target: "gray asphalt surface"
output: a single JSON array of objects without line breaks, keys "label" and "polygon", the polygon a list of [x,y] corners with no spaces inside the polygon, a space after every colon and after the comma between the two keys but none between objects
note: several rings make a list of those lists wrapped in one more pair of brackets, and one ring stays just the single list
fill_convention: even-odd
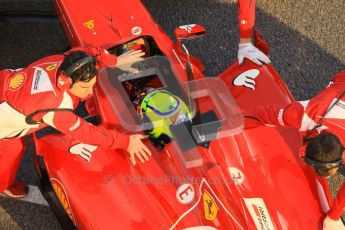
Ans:
[{"label": "gray asphalt surface", "polygon": [[[257,7],[256,26],[263,34],[272,49],[270,57],[273,65],[288,85],[296,99],[303,100],[311,97],[327,85],[331,77],[337,72],[345,68],[345,4],[344,0],[325,1],[321,0],[258,0]],[[209,34],[203,38],[187,42],[190,52],[201,59],[206,67],[206,75],[214,76],[222,72],[237,56],[238,34],[236,1],[214,0],[186,0],[182,1],[160,0],[143,0],[145,4],[156,20],[172,38],[174,28],[179,25],[194,23],[202,24]],[[18,68],[23,67],[38,59],[48,55],[63,52],[68,46],[67,39],[59,25],[52,23],[43,23],[28,21],[14,24],[0,20],[0,69],[7,68]],[[0,197],[0,229],[61,229],[49,207],[36,204],[10,200],[6,198]],[[0,11],[14,10],[31,11],[54,11],[48,0],[16,1],[0,0]],[[30,149],[23,160],[18,177],[30,184],[35,186],[30,160]],[[344,179],[341,175],[330,180],[334,192]]]}]

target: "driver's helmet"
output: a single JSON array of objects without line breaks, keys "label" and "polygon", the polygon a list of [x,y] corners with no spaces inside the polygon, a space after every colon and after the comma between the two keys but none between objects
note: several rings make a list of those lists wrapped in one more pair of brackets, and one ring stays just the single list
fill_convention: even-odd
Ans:
[{"label": "driver's helmet", "polygon": [[157,139],[164,137],[169,137],[171,140],[173,137],[169,128],[172,125],[180,123],[191,119],[191,113],[189,109],[182,99],[165,90],[161,90],[149,89],[144,97],[141,96],[141,102],[138,106],[138,110],[139,114],[147,117],[152,124],[152,130],[149,130],[148,133],[152,139]]}]

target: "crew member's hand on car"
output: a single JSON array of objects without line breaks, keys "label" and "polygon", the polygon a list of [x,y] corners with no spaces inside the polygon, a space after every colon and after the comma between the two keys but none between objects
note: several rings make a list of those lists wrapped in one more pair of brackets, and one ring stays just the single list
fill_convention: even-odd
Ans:
[{"label": "crew member's hand on car", "polygon": [[260,67],[263,63],[268,64],[270,63],[270,59],[261,51],[254,46],[251,42],[241,43],[241,41],[239,45],[238,56],[238,61],[240,65],[242,65],[245,57],[246,58],[247,58],[258,65],[260,65]]},{"label": "crew member's hand on car", "polygon": [[153,155],[152,154],[150,150],[147,147],[142,141],[142,139],[148,138],[146,136],[139,134],[135,134],[130,136],[129,144],[127,150],[129,152],[130,156],[130,158],[129,158],[133,166],[134,165],[136,164],[136,158],[138,158],[142,164],[143,163],[149,160],[149,156]]},{"label": "crew member's hand on car", "polygon": [[118,56],[117,63],[117,68],[119,68],[123,71],[133,73],[137,73],[140,71],[132,66],[133,62],[141,60],[145,53],[140,50],[131,50]]},{"label": "crew member's hand on car", "polygon": [[134,62],[134,61],[142,59],[142,57],[146,54],[141,50],[131,50],[129,51],[124,53],[118,56],[117,63],[117,65],[122,65]]},{"label": "crew member's hand on car", "polygon": [[327,215],[325,219],[324,218],[323,226],[323,230],[345,230],[345,227],[341,220],[342,219],[334,220],[332,219]]}]

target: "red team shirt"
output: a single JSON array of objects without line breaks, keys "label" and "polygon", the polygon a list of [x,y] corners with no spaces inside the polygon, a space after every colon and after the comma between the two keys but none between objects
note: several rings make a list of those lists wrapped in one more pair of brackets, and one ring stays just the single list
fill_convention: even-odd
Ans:
[{"label": "red team shirt", "polygon": [[238,14],[238,18],[239,30],[240,38],[251,38],[252,36],[252,32],[254,27],[255,21],[255,7],[256,1],[254,0],[238,0],[238,5],[239,5],[238,9],[239,13]]},{"label": "red team shirt", "polygon": [[[302,136],[309,130],[311,130],[319,121],[331,105],[335,103],[345,90],[345,70],[335,75],[328,87],[310,100],[300,102],[296,101],[287,106],[272,105],[259,107],[256,109],[255,114],[261,121],[267,124],[273,124],[279,126],[284,126],[295,127],[301,132]],[[322,121],[322,126],[317,129],[314,134],[315,135],[322,132],[330,132],[335,134],[340,140],[343,146],[345,146],[345,94],[337,103],[336,105],[332,107]],[[339,219],[340,215],[343,214],[345,206],[345,185],[343,185],[338,193],[332,208],[327,215],[334,220]]]},{"label": "red team shirt", "polygon": [[[33,63],[26,68],[14,71],[10,70],[6,70],[0,71],[0,84],[1,88],[0,101],[0,139],[9,138],[21,137],[49,125],[83,143],[92,144],[114,149],[118,148],[127,149],[129,141],[129,135],[122,134],[115,130],[107,130],[102,127],[98,127],[88,123],[71,111],[75,109],[81,99],[72,95],[66,90],[62,90],[63,86],[58,87],[61,82],[57,82],[57,78],[60,73],[60,67],[65,55],[55,55],[44,58]],[[79,47],[73,50],[80,50],[97,57],[98,68],[108,65],[116,64],[116,56],[110,54],[105,50],[94,48]],[[29,124],[26,122],[27,116],[37,111],[56,108],[61,109],[66,109],[66,111],[52,111],[41,114],[43,122],[39,124]]]}]

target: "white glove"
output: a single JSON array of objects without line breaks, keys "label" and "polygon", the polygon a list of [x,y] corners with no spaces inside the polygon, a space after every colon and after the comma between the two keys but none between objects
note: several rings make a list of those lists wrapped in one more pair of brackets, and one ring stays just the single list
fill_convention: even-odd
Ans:
[{"label": "white glove", "polygon": [[336,220],[334,220],[330,218],[327,215],[325,219],[324,218],[323,226],[323,230],[345,230],[345,227],[341,220],[342,219]]},{"label": "white glove", "polygon": [[246,58],[247,58],[258,65],[260,65],[260,67],[263,63],[268,64],[270,63],[270,59],[262,52],[258,49],[250,42],[247,43],[239,44],[238,57],[238,61],[241,66],[245,57]]}]

